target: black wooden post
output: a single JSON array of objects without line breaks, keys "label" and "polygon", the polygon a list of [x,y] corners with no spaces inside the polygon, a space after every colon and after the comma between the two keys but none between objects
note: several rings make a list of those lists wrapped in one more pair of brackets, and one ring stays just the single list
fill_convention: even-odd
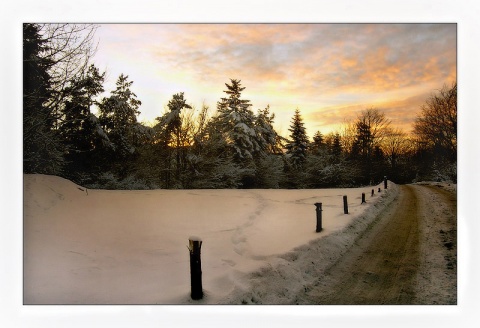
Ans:
[{"label": "black wooden post", "polygon": [[387,178],[385,175],[384,180],[384,189],[387,189]]},{"label": "black wooden post", "polygon": [[344,214],[348,214],[348,209],[347,196],[345,196],[347,195],[343,196],[344,210]]},{"label": "black wooden post", "polygon": [[202,242],[200,238],[194,237],[190,237],[189,240],[190,262],[191,284],[191,298],[194,300],[198,300],[203,298],[202,278],[201,263],[201,258],[200,253]]},{"label": "black wooden post", "polygon": [[322,203],[317,203],[313,204],[316,206],[316,232],[320,232],[322,229]]},{"label": "black wooden post", "polygon": [[362,204],[366,202],[365,199],[365,193],[362,193]]}]

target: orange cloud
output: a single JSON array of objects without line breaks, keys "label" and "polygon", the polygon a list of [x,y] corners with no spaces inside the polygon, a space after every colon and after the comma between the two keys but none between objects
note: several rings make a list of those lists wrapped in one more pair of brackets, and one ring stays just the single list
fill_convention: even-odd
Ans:
[{"label": "orange cloud", "polygon": [[184,91],[186,98],[199,106],[203,100],[209,101],[210,108],[215,108],[216,101],[223,96],[224,84],[231,78],[240,79],[245,87],[245,96],[252,101],[254,109],[261,108],[269,104],[283,125],[287,126],[295,108],[300,107],[311,129],[330,124],[338,124],[338,120],[353,115],[356,110],[366,105],[384,106],[400,124],[403,116],[411,117],[412,111],[405,100],[439,88],[445,83],[450,83],[456,79],[456,24],[150,24],[106,25],[99,29],[101,36],[99,54],[112,70],[116,68],[134,78],[135,86],[149,91],[142,100],[142,90],[136,91],[143,103],[141,111],[146,113],[162,107],[173,93]]},{"label": "orange cloud", "polygon": [[348,58],[342,58],[340,64],[342,68],[346,70],[351,69],[353,69],[357,67],[359,63],[357,59],[353,58]]},{"label": "orange cloud", "polygon": [[401,129],[407,133],[411,133],[412,125],[420,112],[421,105],[423,105],[431,93],[426,92],[415,96],[406,98],[385,100],[367,103],[351,104],[342,105],[319,108],[306,116],[307,121],[316,122],[315,128],[325,134],[336,130],[340,130],[345,121],[351,121],[356,119],[362,110],[372,107],[376,108],[383,112],[387,119],[391,120],[392,127],[396,127]]}]

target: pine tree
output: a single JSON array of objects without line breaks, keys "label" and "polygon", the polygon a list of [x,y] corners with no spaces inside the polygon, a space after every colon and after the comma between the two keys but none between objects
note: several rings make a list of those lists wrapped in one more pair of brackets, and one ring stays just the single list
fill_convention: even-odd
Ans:
[{"label": "pine tree", "polygon": [[[73,136],[71,132],[79,129],[79,123],[83,110],[78,111],[78,104],[81,100],[79,95],[83,87],[78,85],[79,81],[85,84],[89,60],[95,51],[93,42],[96,26],[89,24],[82,25],[72,24],[32,24],[28,23],[23,25],[23,38],[24,112],[24,171],[31,173],[45,173],[66,176],[73,160],[70,156],[73,152],[79,150],[72,143],[80,144],[79,135]],[[93,115],[84,121],[85,125],[81,129],[87,129],[87,124],[97,122]],[[85,104],[80,105],[86,108]]]},{"label": "pine tree", "polygon": [[91,65],[88,70],[86,76],[75,80],[71,81],[67,91],[70,95],[65,102],[63,113],[59,129],[62,136],[62,139],[66,146],[69,153],[82,152],[89,151],[92,147],[92,140],[93,135],[96,131],[95,120],[91,118],[92,115],[91,108],[95,102],[94,98],[104,91],[103,85],[105,73],[101,74],[95,66]]},{"label": "pine tree", "polygon": [[128,76],[121,74],[116,83],[116,90],[111,92],[111,96],[107,98],[103,98],[99,106],[100,113],[99,118],[103,128],[114,147],[113,152],[110,153],[111,158],[105,160],[113,164],[118,164],[116,169],[121,176],[126,176],[128,168],[124,161],[134,160],[136,148],[143,140],[147,131],[141,124],[137,122],[137,115],[140,114],[139,108],[142,102],[136,98],[136,94],[132,92],[130,88],[134,81],[128,81]]},{"label": "pine tree", "polygon": [[158,123],[155,128],[159,133],[159,137],[163,146],[163,151],[166,151],[165,162],[165,168],[163,172],[163,178],[166,188],[171,188],[172,184],[171,171],[175,172],[176,185],[180,187],[180,173],[185,169],[186,161],[186,152],[185,148],[188,142],[189,134],[188,128],[184,126],[184,120],[182,116],[182,110],[193,108],[187,103],[183,92],[173,95],[167,106],[170,111],[166,113],[162,116],[157,118]]},{"label": "pine tree", "polygon": [[182,119],[181,114],[183,109],[191,109],[192,107],[187,103],[183,92],[173,95],[167,106],[170,112],[165,115],[162,121],[165,126],[167,134],[168,134],[167,139],[169,143],[174,143],[176,148],[180,148],[183,141],[182,134]]},{"label": "pine tree", "polygon": [[257,138],[257,133],[255,129],[255,115],[250,109],[251,105],[249,100],[241,99],[241,92],[246,88],[241,86],[241,80],[231,79],[231,85],[226,83],[227,90],[224,91],[228,96],[217,103],[218,117],[219,127],[224,134],[228,144],[232,149],[237,162],[251,161],[255,155],[261,152],[262,148],[262,144]]},{"label": "pine tree", "polygon": [[48,49],[48,42],[39,34],[39,26],[35,24],[23,24],[23,147],[24,151],[23,155],[24,173],[60,174],[64,165],[63,150],[62,144],[56,129],[56,118],[52,110],[47,104],[52,94],[52,87],[51,77],[48,71],[52,64],[51,60],[45,58],[44,54]]},{"label": "pine tree", "polygon": [[[189,160],[190,172],[194,172],[194,181],[191,182],[191,187],[196,188],[214,188],[218,189],[225,188],[235,188],[242,187],[242,179],[248,173],[248,169],[243,168],[233,159],[233,152],[229,151],[232,147],[227,142],[220,128],[220,123],[217,115],[206,122],[202,130],[196,138],[193,147],[193,151]],[[201,114],[199,118],[201,124],[203,119]]]},{"label": "pine tree", "polygon": [[330,151],[332,156],[333,156],[335,163],[338,163],[340,160],[342,153],[341,138],[339,133],[335,133],[331,147]]},{"label": "pine tree", "polygon": [[270,106],[269,105],[263,110],[259,109],[256,116],[255,127],[256,132],[257,130],[257,138],[261,145],[262,150],[268,154],[282,154],[282,139],[275,130],[273,126],[275,115],[274,113],[270,114]]},{"label": "pine tree", "polygon": [[295,169],[301,169],[305,163],[307,157],[308,139],[304,125],[299,109],[297,108],[293,117],[291,123],[289,130],[291,132],[289,141],[286,145],[287,151],[287,155],[292,165]]},{"label": "pine tree", "polygon": [[317,131],[313,137],[313,141],[310,146],[310,149],[312,153],[317,154],[321,152],[324,148],[325,144],[324,142],[324,138],[321,132],[319,131]]},{"label": "pine tree", "polygon": [[66,176],[80,183],[84,181],[77,180],[77,177],[85,173],[92,173],[95,162],[94,153],[103,146],[111,143],[102,128],[97,117],[91,111],[91,107],[98,102],[94,98],[104,91],[103,84],[105,76],[105,72],[101,74],[98,69],[92,64],[88,69],[85,76],[72,80],[68,88],[65,92],[70,95],[64,104],[63,115],[59,129],[64,144],[67,152],[65,156],[68,164],[68,169]]}]

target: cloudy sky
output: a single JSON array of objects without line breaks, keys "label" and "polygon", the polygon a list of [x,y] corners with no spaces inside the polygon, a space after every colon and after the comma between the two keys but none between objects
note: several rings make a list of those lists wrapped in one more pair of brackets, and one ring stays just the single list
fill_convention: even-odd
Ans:
[{"label": "cloudy sky", "polygon": [[409,132],[421,106],[432,92],[456,81],[456,24],[195,24],[106,24],[99,27],[96,34],[99,44],[94,60],[99,68],[107,71],[107,91],[113,90],[116,79],[123,72],[133,83],[132,88],[142,102],[140,121],[151,122],[163,113],[168,102],[175,93],[184,92],[188,103],[199,110],[204,102],[214,113],[218,99],[224,96],[225,84],[232,79],[240,79],[244,87],[243,97],[250,100],[254,111],[269,105],[276,116],[275,126],[282,135],[287,136],[290,122],[296,108],[301,110],[309,137],[318,130],[325,134],[339,129],[344,120],[355,118],[362,109],[374,107],[384,111],[393,124]]}]

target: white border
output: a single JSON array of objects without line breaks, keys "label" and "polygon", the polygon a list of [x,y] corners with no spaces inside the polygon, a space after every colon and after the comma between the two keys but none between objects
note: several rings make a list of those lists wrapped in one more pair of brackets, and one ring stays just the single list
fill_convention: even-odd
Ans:
[{"label": "white border", "polygon": [[[408,0],[398,1],[370,0],[366,1],[346,0],[323,1],[247,0],[225,0],[113,1],[86,0],[79,2],[43,0],[39,1],[19,1],[2,3],[1,25],[2,41],[1,63],[2,69],[0,89],[1,95],[1,171],[2,177],[0,245],[1,262],[0,271],[0,325],[7,327],[142,327],[204,325],[239,327],[265,325],[276,327],[339,326],[352,327],[433,325],[439,327],[470,326],[479,307],[478,265],[473,262],[478,245],[478,217],[467,204],[475,204],[476,188],[479,184],[477,170],[480,165],[478,154],[478,138],[475,134],[479,120],[479,52],[480,29],[479,24],[480,2],[465,0]],[[21,95],[22,85],[21,46],[22,22],[200,22],[276,22],[280,23],[295,22],[373,22],[377,23],[400,22],[417,22],[458,23],[459,156],[458,179],[459,236],[458,241],[459,267],[458,306],[404,306],[400,307],[326,306],[101,306],[22,306],[22,291],[22,132]]]}]

